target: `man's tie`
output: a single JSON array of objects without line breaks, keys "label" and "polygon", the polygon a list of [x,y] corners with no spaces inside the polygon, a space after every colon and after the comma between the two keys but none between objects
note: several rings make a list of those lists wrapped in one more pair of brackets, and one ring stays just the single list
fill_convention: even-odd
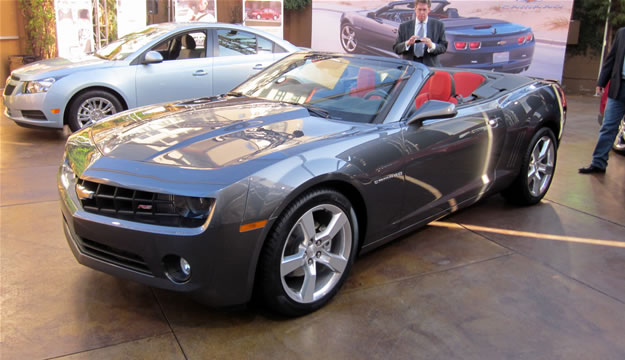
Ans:
[{"label": "man's tie", "polygon": [[[419,43],[415,43],[414,49],[414,53],[416,57],[421,58],[419,57],[423,57],[424,53],[425,45],[423,42],[417,42]],[[422,22],[418,23],[419,28],[417,34],[419,38],[423,37],[425,33],[424,25],[426,25]]]}]

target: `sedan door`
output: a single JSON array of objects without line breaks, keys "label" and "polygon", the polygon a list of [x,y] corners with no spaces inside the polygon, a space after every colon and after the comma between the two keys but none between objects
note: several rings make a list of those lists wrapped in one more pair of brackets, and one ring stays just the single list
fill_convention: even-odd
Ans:
[{"label": "sedan door", "polygon": [[449,119],[431,120],[404,126],[403,133],[406,152],[405,173],[406,179],[403,228],[421,221],[453,210],[466,201],[472,201],[481,196],[493,182],[495,165],[500,153],[505,135],[505,124],[502,113],[494,101],[477,108],[469,106],[458,110],[458,115]]},{"label": "sedan door", "polygon": [[204,31],[194,31],[179,34],[164,41],[149,50],[158,51],[163,56],[164,62],[152,64],[137,64],[136,78],[137,106],[177,100],[209,96],[214,94],[212,83],[213,58],[207,53],[207,49],[212,49],[211,42]]},{"label": "sedan door", "polygon": [[[213,89],[216,95],[227,92],[250,77],[274,62],[274,58],[277,59],[284,55],[286,51],[269,40],[250,32],[224,28],[215,30],[215,55],[213,65]],[[274,49],[278,53],[274,55]]]}]

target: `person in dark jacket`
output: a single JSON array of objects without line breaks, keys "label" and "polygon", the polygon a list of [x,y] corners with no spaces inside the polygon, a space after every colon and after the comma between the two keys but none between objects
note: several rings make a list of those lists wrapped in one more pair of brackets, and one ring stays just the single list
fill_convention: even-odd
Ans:
[{"label": "person in dark jacket", "polygon": [[438,55],[445,53],[448,45],[445,35],[444,25],[440,20],[428,17],[431,7],[431,0],[415,0],[415,9],[416,19],[405,22],[400,25],[398,35],[393,48],[396,53],[406,59],[416,61],[422,63],[427,66],[441,66]]},{"label": "person in dark jacket", "polygon": [[608,93],[608,98],[605,109],[603,122],[599,132],[598,140],[593,153],[592,161],[590,165],[579,169],[579,173],[585,174],[594,173],[605,173],[607,166],[609,153],[617,135],[620,122],[625,114],[625,26],[617,31],[612,47],[602,67],[597,84],[597,93],[602,93],[606,85],[610,82]]}]

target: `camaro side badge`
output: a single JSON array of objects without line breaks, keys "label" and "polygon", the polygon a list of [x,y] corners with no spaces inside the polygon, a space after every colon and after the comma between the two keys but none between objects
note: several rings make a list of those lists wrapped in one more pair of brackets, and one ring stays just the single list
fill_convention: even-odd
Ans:
[{"label": "camaro side badge", "polygon": [[389,180],[393,178],[401,177],[403,176],[403,172],[402,171],[387,175],[379,179],[374,180],[374,184],[376,185],[384,181],[385,181]]},{"label": "camaro side badge", "polygon": [[94,191],[90,190],[79,184],[76,184],[75,188],[77,196],[78,196],[80,200],[93,199],[94,193]]}]

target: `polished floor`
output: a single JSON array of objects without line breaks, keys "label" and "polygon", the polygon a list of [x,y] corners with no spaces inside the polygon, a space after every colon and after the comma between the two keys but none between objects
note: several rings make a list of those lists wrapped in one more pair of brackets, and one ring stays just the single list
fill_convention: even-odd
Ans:
[{"label": "polished floor", "polygon": [[22,129],[3,117],[0,121],[1,142],[0,193],[0,359],[247,359],[625,359],[625,156],[611,155],[606,175],[579,175],[576,168],[588,164],[599,127],[596,120],[598,98],[569,95],[569,114],[553,184],[544,201],[534,207],[520,208],[509,205],[496,195],[358,259],[346,286],[328,306],[311,315],[296,319],[278,318],[257,307],[240,310],[219,310],[202,307],[183,296],[120,280],[79,265],[72,256],[63,234],[55,178],[67,133]]}]

